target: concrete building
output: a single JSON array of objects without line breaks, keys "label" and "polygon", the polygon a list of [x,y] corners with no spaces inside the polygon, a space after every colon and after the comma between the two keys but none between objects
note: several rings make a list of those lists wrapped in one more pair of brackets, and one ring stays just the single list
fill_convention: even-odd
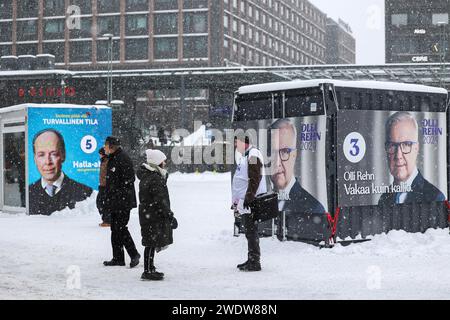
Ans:
[{"label": "concrete building", "polygon": [[450,61],[448,46],[448,34],[450,31],[449,25],[450,1],[446,0],[421,1],[415,0],[401,1],[395,0],[385,0],[386,20],[386,63],[418,63]]},{"label": "concrete building", "polygon": [[326,64],[355,64],[356,60],[356,47],[355,38],[353,37],[351,27],[340,18],[337,22],[328,17],[326,27]]}]

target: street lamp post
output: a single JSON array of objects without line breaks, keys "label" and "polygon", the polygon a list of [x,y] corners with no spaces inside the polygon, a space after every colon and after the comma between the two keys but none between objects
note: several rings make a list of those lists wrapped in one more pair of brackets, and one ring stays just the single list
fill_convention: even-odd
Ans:
[{"label": "street lamp post", "polygon": [[107,102],[108,106],[111,106],[111,103],[113,99],[113,81],[112,76],[113,48],[113,34],[106,34],[102,35],[108,39],[108,49],[107,53],[108,57],[108,68],[107,89]]},{"label": "street lamp post", "polygon": [[443,79],[442,79],[445,75],[445,61],[447,50],[446,44],[445,42],[446,38],[446,34],[445,30],[448,23],[446,22],[438,22],[437,25],[440,26],[440,53],[439,51],[441,69],[440,84],[441,87],[443,87]]}]

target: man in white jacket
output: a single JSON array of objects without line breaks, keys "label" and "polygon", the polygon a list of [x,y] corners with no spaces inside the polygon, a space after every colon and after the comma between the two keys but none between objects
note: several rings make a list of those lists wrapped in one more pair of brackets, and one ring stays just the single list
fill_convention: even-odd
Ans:
[{"label": "man in white jacket", "polygon": [[267,191],[264,175],[263,158],[261,152],[255,147],[251,145],[248,137],[235,137],[235,148],[242,156],[238,162],[232,183],[232,205],[236,216],[241,214],[248,244],[248,260],[237,266],[241,271],[261,271],[260,256],[260,251],[258,229],[257,221],[254,220],[249,207],[250,203],[254,200],[256,196]]}]

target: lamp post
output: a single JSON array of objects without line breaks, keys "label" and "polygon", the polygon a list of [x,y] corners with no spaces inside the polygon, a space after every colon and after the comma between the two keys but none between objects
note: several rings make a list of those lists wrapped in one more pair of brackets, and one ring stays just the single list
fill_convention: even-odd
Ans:
[{"label": "lamp post", "polygon": [[445,61],[447,49],[445,41],[446,36],[445,29],[448,23],[449,22],[438,22],[437,24],[440,28],[440,53],[439,51],[440,59],[441,72],[440,81],[440,86],[443,87],[443,78],[445,74]]},{"label": "lamp post", "polygon": [[102,36],[108,38],[108,49],[107,53],[108,59],[108,69],[107,88],[107,105],[110,106],[113,99],[113,86],[112,71],[113,51],[113,34],[107,33],[109,34],[105,34]]}]

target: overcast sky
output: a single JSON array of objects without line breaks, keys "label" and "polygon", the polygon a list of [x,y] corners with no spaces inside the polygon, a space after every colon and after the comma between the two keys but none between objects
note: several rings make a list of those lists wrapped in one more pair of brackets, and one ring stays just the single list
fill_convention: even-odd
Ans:
[{"label": "overcast sky", "polygon": [[308,0],[313,4],[330,17],[337,21],[339,17],[351,26],[356,42],[356,64],[385,64],[385,53],[384,0]]}]

